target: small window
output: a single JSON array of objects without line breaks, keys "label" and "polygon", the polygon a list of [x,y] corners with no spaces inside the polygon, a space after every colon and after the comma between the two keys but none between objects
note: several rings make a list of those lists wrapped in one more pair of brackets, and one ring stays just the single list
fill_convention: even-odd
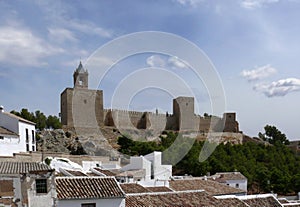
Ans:
[{"label": "small window", "polygon": [[47,179],[37,179],[36,182],[36,193],[47,193]]},{"label": "small window", "polygon": [[28,153],[29,149],[29,144],[27,142],[26,146],[26,150]]},{"label": "small window", "polygon": [[238,183],[234,186],[237,188],[239,188],[239,184]]},{"label": "small window", "polygon": [[4,138],[4,136],[0,136],[0,140],[3,140]]},{"label": "small window", "polygon": [[34,153],[35,150],[35,146],[32,146],[32,150]]},{"label": "small window", "polygon": [[33,129],[32,132],[32,143],[35,143],[35,133]]},{"label": "small window", "polygon": [[96,207],[96,203],[84,203],[86,204],[81,204],[81,207]]},{"label": "small window", "polygon": [[29,140],[29,135],[27,127],[25,130],[26,130],[26,141],[28,144]]}]

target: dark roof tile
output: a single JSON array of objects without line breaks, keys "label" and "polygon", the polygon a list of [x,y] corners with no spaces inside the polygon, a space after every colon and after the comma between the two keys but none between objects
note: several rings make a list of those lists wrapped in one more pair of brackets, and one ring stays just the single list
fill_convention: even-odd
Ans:
[{"label": "dark roof tile", "polygon": [[106,198],[125,197],[125,195],[115,178],[111,177],[56,177],[56,185],[57,195],[58,199],[77,199]]},{"label": "dark roof tile", "polygon": [[124,184],[120,184],[121,187],[126,194],[133,193],[140,193],[151,192],[148,190],[144,187],[138,184],[134,183],[128,183]]},{"label": "dark roof tile", "polygon": [[204,206],[215,207],[220,206],[219,201],[215,198],[209,195],[206,192],[202,191],[195,192],[197,191],[193,192],[174,192],[154,193],[132,194],[127,195],[126,197],[125,204],[126,202],[126,207],[146,207],[153,206],[174,207],[181,207]]},{"label": "dark roof tile", "polygon": [[27,173],[37,171],[53,171],[53,169],[49,166],[45,164],[32,162],[0,162],[0,174],[16,174]]},{"label": "dark roof tile", "polygon": [[215,181],[198,179],[182,179],[178,180],[171,180],[170,183],[170,188],[175,191],[197,190],[205,190],[208,194],[213,195],[219,195],[238,194],[245,194],[245,191],[244,191],[240,189],[231,187],[224,184],[219,183]]}]

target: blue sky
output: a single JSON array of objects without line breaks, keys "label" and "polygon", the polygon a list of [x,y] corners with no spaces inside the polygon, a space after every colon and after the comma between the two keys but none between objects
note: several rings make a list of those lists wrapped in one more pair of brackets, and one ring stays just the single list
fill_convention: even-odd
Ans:
[{"label": "blue sky", "polygon": [[[223,85],[226,98],[226,111],[235,111],[242,131],[254,137],[267,124],[275,125],[291,139],[300,139],[299,117],[300,87],[300,23],[300,1],[296,0],[159,0],[87,1],[8,1],[0,1],[0,91],[1,95],[0,104],[4,106],[6,111],[27,108],[32,111],[40,110],[48,114],[58,114],[60,93],[67,87],[72,87],[72,74],[81,59],[84,64],[92,53],[106,43],[118,37],[135,32],[148,31],[160,31],[176,34],[192,42],[202,49],[215,66]],[[104,89],[105,106],[109,108],[111,97],[118,82],[134,68],[140,68],[149,66],[164,67],[189,82],[192,88],[196,80],[183,62],[167,56],[154,54],[141,54],[121,61],[113,68],[98,88]],[[161,111],[171,111],[171,95],[166,91],[154,89],[139,92],[132,101],[132,108],[138,110],[151,110],[158,107]],[[198,102],[197,112],[201,114],[211,110],[208,93],[201,82],[195,91]]]}]

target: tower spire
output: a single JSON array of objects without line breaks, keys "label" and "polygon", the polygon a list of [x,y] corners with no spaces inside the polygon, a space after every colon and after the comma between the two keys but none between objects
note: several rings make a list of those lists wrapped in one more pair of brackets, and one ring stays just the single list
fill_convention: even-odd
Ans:
[{"label": "tower spire", "polygon": [[74,88],[88,88],[88,71],[84,69],[83,65],[82,64],[81,59],[78,66],[74,72],[73,76],[74,82]]}]

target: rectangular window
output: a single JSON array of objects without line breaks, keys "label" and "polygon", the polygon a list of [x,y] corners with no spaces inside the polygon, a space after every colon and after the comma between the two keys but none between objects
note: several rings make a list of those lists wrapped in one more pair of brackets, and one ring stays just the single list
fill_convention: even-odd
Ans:
[{"label": "rectangular window", "polygon": [[35,143],[35,134],[33,129],[32,132],[32,143]]},{"label": "rectangular window", "polygon": [[26,130],[26,141],[28,144],[29,140],[29,135],[27,127],[25,130]]},{"label": "rectangular window", "polygon": [[4,136],[0,136],[0,140],[3,140],[4,138]]},{"label": "rectangular window", "polygon": [[36,179],[36,193],[47,193],[47,179]]},{"label": "rectangular window", "polygon": [[32,146],[32,150],[34,153],[35,150],[35,146]]},{"label": "rectangular window", "polygon": [[28,153],[29,149],[29,144],[27,142],[26,146],[26,150]]},{"label": "rectangular window", "polygon": [[239,184],[238,183],[234,186],[237,188],[239,188]]},{"label": "rectangular window", "polygon": [[96,207],[96,203],[84,203],[86,204],[81,204],[81,207]]}]

